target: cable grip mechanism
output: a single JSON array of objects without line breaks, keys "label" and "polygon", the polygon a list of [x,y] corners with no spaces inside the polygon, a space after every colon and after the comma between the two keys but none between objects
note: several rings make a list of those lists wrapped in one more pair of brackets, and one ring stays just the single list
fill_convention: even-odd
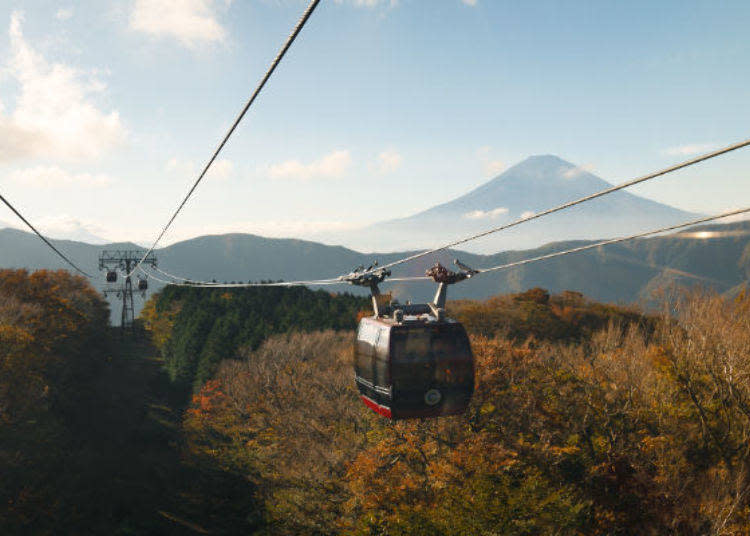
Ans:
[{"label": "cable grip mechanism", "polygon": [[391,275],[391,271],[384,268],[373,270],[378,264],[376,260],[375,262],[365,270],[363,265],[356,267],[353,271],[346,275],[338,277],[341,280],[357,286],[369,287],[371,294],[373,309],[377,317],[384,316],[390,313],[390,304],[385,302],[386,298],[390,302],[390,296],[381,295],[378,285]]},{"label": "cable grip mechanism", "polygon": [[429,305],[433,313],[438,320],[442,320],[445,315],[445,307],[447,296],[447,287],[452,284],[455,284],[470,278],[480,272],[467,266],[455,258],[454,263],[459,269],[458,271],[452,271],[442,265],[438,262],[426,271],[426,276],[431,277],[438,285],[438,289],[433,300]]}]

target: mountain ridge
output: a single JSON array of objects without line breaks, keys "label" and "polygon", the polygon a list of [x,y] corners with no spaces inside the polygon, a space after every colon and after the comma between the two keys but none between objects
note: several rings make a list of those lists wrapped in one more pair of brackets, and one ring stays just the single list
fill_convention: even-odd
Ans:
[{"label": "mountain ridge", "polygon": [[[704,225],[685,232],[615,244],[504,271],[489,273],[451,288],[449,298],[485,298],[495,294],[521,291],[538,285],[553,291],[574,290],[600,301],[625,303],[648,300],[653,289],[673,283],[708,286],[720,292],[732,292],[745,284],[750,274],[750,221],[736,223]],[[234,233],[225,235],[208,235],[173,244],[155,251],[161,268],[173,274],[197,280],[240,281],[317,279],[334,277],[362,264],[368,265],[377,260],[384,264],[412,254],[419,250],[384,253],[363,253],[341,246],[332,246],[299,239],[280,239]],[[425,269],[438,261],[449,267],[456,257],[473,268],[499,265],[591,243],[587,240],[569,240],[550,243],[531,250],[509,250],[487,255],[455,250],[444,251],[395,268],[394,275],[423,275]],[[0,268],[55,269],[65,268],[64,263],[33,234],[13,229],[0,230]],[[52,240],[88,273],[98,274],[98,255],[103,249],[136,248],[132,243],[117,243],[98,246],[69,241]],[[419,282],[411,285],[389,285],[400,299],[428,300],[434,292],[434,283]],[[337,292],[366,292],[356,286],[325,287]],[[105,288],[102,275],[92,284]],[[159,289],[162,284],[152,280],[152,289]],[[714,233],[710,239],[699,237],[706,233]]]},{"label": "mountain ridge", "polygon": [[[376,223],[359,230],[322,240],[328,243],[341,243],[355,249],[363,249],[365,239],[377,249],[429,248],[495,227],[612,187],[610,183],[583,168],[554,155],[536,155],[527,158],[459,197],[407,216]],[[486,254],[508,248],[530,249],[552,241],[572,239],[592,239],[639,232],[694,219],[697,215],[621,190],[545,218],[526,223],[521,230],[512,229],[499,236],[491,236],[466,247],[471,251]]]}]

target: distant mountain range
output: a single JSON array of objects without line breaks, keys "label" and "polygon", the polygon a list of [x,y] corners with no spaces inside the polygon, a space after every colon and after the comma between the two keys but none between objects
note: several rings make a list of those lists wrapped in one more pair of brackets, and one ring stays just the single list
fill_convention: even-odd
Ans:
[{"label": "distant mountain range", "polygon": [[[327,243],[338,243],[361,250],[370,251],[428,248],[479,232],[608,188],[613,185],[587,171],[553,155],[531,156],[479,187],[456,199],[404,218],[381,222],[366,228],[320,238]],[[629,234],[686,221],[697,216],[622,190],[549,217],[530,222],[501,234],[490,236],[466,245],[468,250],[480,253],[490,253],[510,249],[529,248],[560,240],[603,238]]]},{"label": "distant mountain range", "polygon": [[[541,155],[528,158],[477,188],[453,200],[407,217],[382,222],[354,230],[311,234],[306,237],[320,243],[341,245],[360,251],[392,251],[431,247],[473,234],[608,188],[612,185],[584,169],[553,155]],[[464,245],[468,251],[487,254],[505,250],[534,248],[554,241],[604,238],[634,233],[686,221],[697,216],[622,190],[609,195],[509,230]],[[108,242],[77,221],[72,219],[58,224],[52,237],[100,245]],[[376,196],[377,202],[388,203],[387,197]]]},{"label": "distant mountain range", "polygon": [[[730,224],[705,226],[686,232],[613,245],[504,271],[490,273],[459,284],[450,290],[450,298],[483,298],[500,293],[514,292],[537,286],[553,291],[572,290],[581,292],[594,299],[609,302],[630,302],[649,299],[654,290],[674,283],[709,287],[723,293],[735,292],[744,285],[750,276],[750,221]],[[277,279],[289,280],[332,277],[350,270],[360,264],[369,264],[376,259],[384,263],[403,257],[413,251],[379,254],[364,254],[347,248],[294,239],[270,239],[252,235],[230,234],[215,236],[205,236],[177,243],[157,251],[159,266],[168,272],[198,280],[239,281]],[[12,229],[0,230],[0,268],[64,268],[63,263],[32,234]],[[489,255],[449,251],[422,259],[394,270],[394,275],[420,275],[437,260],[448,266],[456,256],[469,266],[480,267],[492,266],[581,245],[588,241],[554,242],[532,250],[510,251]],[[94,284],[104,288],[103,274],[97,271],[97,259],[101,250],[136,247],[132,244],[91,245],[79,242],[55,240],[56,244],[86,270],[100,277]],[[388,285],[400,299],[428,299],[434,291],[434,284],[421,283],[408,285]],[[358,288],[342,286],[330,290],[362,292]],[[160,288],[160,283],[152,282],[152,288]]]},{"label": "distant mountain range", "polygon": [[[87,243],[87,244],[104,245],[112,241],[93,233],[84,226],[74,220],[64,222],[53,231],[40,230],[46,237],[64,240],[70,240]],[[7,222],[0,220],[0,229],[8,228],[22,230],[26,228],[20,221],[16,224],[11,224]]]}]

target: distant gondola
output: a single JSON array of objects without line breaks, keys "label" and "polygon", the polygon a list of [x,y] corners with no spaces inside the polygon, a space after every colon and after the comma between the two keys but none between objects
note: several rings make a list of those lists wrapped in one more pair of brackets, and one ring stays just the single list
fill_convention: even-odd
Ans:
[{"label": "distant gondola", "polygon": [[438,265],[427,272],[440,284],[433,303],[399,305],[394,303],[385,305],[376,285],[390,273],[384,271],[368,274],[360,280],[356,280],[357,272],[348,280],[355,284],[369,286],[372,292],[375,316],[361,319],[358,327],[355,350],[355,379],[361,398],[365,405],[380,415],[392,419],[420,418],[462,414],[467,408],[474,390],[474,360],[466,331],[460,323],[445,316],[445,302],[447,285],[461,281],[477,272],[470,270],[454,273]]},{"label": "distant gondola", "polygon": [[148,288],[148,283],[146,279],[139,278],[138,283],[138,290],[141,291],[146,291]]},{"label": "distant gondola", "polygon": [[112,270],[106,272],[106,280],[108,283],[112,283],[117,281],[117,272]]}]

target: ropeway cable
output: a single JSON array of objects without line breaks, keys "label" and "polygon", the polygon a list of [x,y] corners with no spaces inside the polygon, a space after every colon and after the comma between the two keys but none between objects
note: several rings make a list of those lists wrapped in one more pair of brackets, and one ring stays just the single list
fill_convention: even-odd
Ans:
[{"label": "ropeway cable", "polygon": [[[193,279],[175,275],[165,271],[157,267],[152,266],[148,267],[156,271],[165,276],[173,279],[176,281],[182,281],[201,286],[212,286],[221,285],[223,284],[213,281],[205,281]],[[332,284],[343,281],[339,278],[331,278],[333,279],[313,280],[314,282],[324,284]],[[403,278],[398,277],[394,278],[389,278],[388,281],[397,282],[407,280],[411,280],[411,278]],[[258,284],[252,283],[253,284],[237,283],[234,286],[258,286]],[[153,276],[156,280],[171,284],[181,284],[174,282],[166,281],[157,278]],[[141,268],[140,268],[142,272],[149,274]]]},{"label": "ropeway cable", "polygon": [[297,37],[321,0],[311,0],[302,16],[273,61],[267,71],[220,143],[196,180],[176,210],[161,231],[151,246],[128,275],[132,275],[141,265],[146,258],[156,247],[204,177],[247,112]]},{"label": "ropeway cable", "polygon": [[747,207],[717,215],[699,218],[685,223],[669,226],[624,237],[620,237],[602,241],[562,251],[539,256],[492,267],[477,270],[479,273],[483,273],[501,270],[519,266],[583,251],[599,247],[636,239],[650,236],[721,219],[750,212],[750,207]]},{"label": "ropeway cable", "polygon": [[302,286],[316,286],[340,284],[343,282],[339,279],[308,280],[292,281],[265,282],[251,283],[218,283],[214,282],[189,280],[189,282],[182,283],[165,280],[157,277],[143,269],[143,267],[138,267],[142,272],[158,281],[175,286],[210,288],[238,288],[261,287],[279,287]]},{"label": "ropeway cable", "polygon": [[370,274],[382,269],[386,269],[418,259],[486,236],[551,214],[615,192],[699,163],[750,145],[750,139],[743,141],[677,164],[661,170],[633,179],[600,191],[540,212],[465,238],[454,241],[439,247],[421,252],[363,272],[362,275]]},{"label": "ropeway cable", "polygon": [[165,271],[155,266],[150,267],[163,275],[171,278],[175,280],[188,281],[188,282],[192,281],[196,281],[195,280],[175,275]]},{"label": "ropeway cable", "polygon": [[93,278],[92,276],[80,268],[56,247],[31,224],[7,199],[0,194],[0,200],[25,224],[50,248],[69,265],[81,274],[88,278]]},{"label": "ropeway cable", "polygon": [[[477,269],[475,276],[484,273],[507,269],[597,248],[613,244],[651,236],[713,221],[750,212],[750,207],[740,209],[716,215],[699,218],[686,222],[643,232],[627,236],[604,240],[569,249],[491,267]],[[333,279],[310,281],[300,281],[269,283],[249,283],[223,284],[203,282],[181,283],[177,283],[166,281],[146,272],[140,268],[146,274],[161,282],[178,286],[184,286],[210,288],[239,288],[243,287],[325,285],[348,284],[347,280],[339,279]],[[408,276],[384,279],[383,283],[426,281],[433,279],[427,276]]]},{"label": "ropeway cable", "polygon": [[[484,273],[502,270],[542,261],[617,243],[638,239],[680,229],[750,212],[750,207],[735,210],[716,215],[704,217],[693,220],[680,224],[673,225],[622,237],[605,240],[569,249],[538,256],[491,267],[477,269],[475,276]],[[431,280],[432,278],[425,276],[415,276],[396,279],[391,279],[390,281],[406,281]],[[390,280],[386,279],[385,282]]]}]

